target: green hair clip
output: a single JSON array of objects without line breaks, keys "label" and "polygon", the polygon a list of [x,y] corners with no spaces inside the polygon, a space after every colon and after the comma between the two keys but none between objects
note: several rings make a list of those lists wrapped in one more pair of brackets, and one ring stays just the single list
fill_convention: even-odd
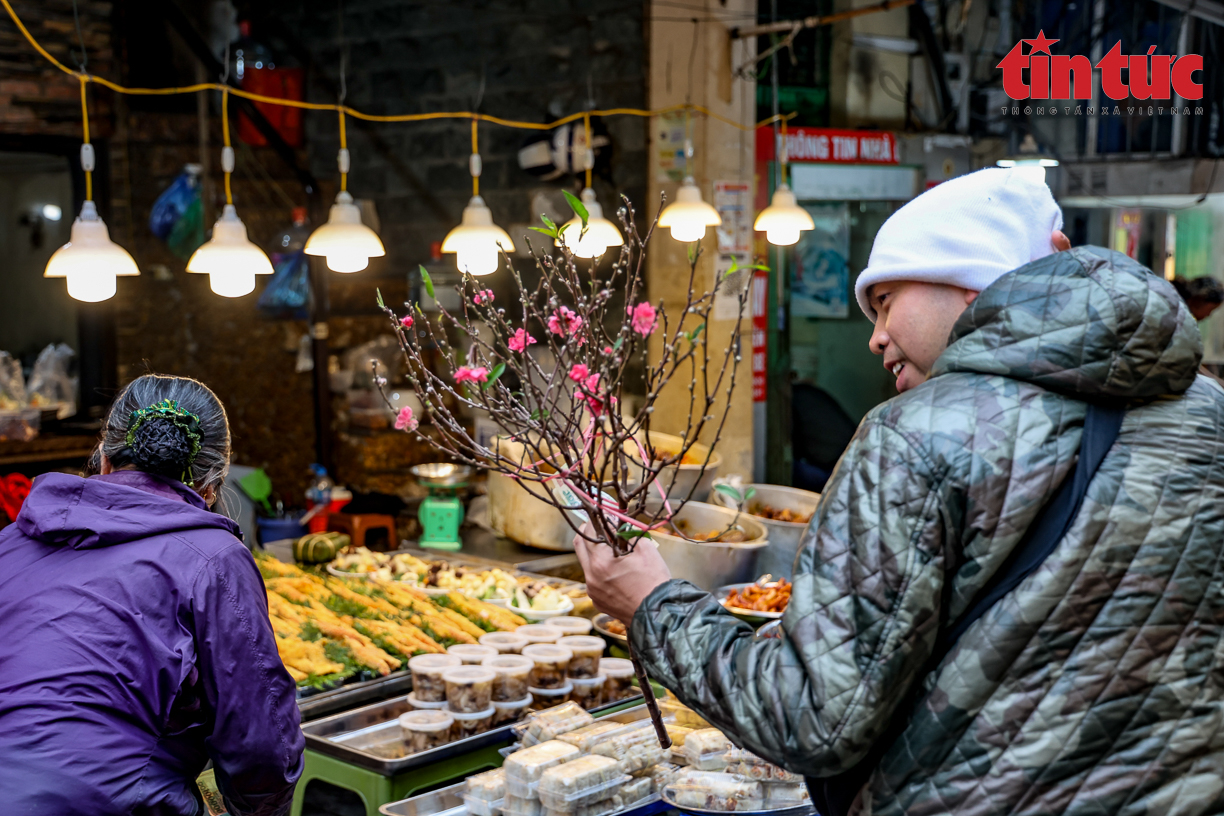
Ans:
[{"label": "green hair clip", "polygon": [[191,444],[191,448],[185,470],[180,479],[189,486],[193,486],[190,469],[201,449],[202,435],[198,416],[179,407],[177,401],[165,399],[154,405],[135,410],[130,414],[126,440],[127,446],[132,446],[139,430],[151,418],[165,418],[185,432]]}]

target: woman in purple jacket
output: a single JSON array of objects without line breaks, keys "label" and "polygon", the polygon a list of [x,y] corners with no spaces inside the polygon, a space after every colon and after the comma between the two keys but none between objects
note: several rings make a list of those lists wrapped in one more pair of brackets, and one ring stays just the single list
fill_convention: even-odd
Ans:
[{"label": "woman in purple jacket", "polygon": [[148,375],[135,380],[120,393],[108,414],[96,459],[100,473],[87,478],[55,473],[39,476],[15,523],[0,534],[0,809],[24,816],[192,816],[205,812],[194,780],[211,758],[230,813],[236,816],[287,814],[302,767],[303,742],[293,682],[279,661],[261,577],[233,522],[210,510],[229,466],[230,436],[224,409],[210,389],[193,379]]}]

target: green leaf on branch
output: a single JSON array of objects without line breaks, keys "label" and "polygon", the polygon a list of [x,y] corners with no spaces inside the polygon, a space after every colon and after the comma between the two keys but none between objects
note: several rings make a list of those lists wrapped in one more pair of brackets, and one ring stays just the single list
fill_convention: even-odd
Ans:
[{"label": "green leaf on branch", "polygon": [[506,366],[505,362],[499,362],[490,372],[486,382],[481,385],[482,391],[487,392],[496,382],[504,372]]},{"label": "green leaf on branch", "polygon": [[770,271],[770,267],[763,264],[757,264],[739,265],[738,259],[733,258],[731,265],[723,274],[723,279],[739,271],[746,270],[751,270]]},{"label": "green leaf on branch", "polygon": [[550,415],[550,411],[539,409],[534,409],[530,417],[532,421],[537,421],[547,419]]},{"label": "green leaf on branch", "polygon": [[752,498],[757,492],[755,488],[749,487],[744,496],[744,500],[746,501]]},{"label": "green leaf on branch", "polygon": [[617,533],[618,537],[628,540],[643,538],[651,539],[651,535],[650,531],[629,527],[620,529]]},{"label": "green leaf on branch", "polygon": [[613,351],[619,351],[622,346],[624,342],[624,336],[619,336],[615,342],[612,347]]},{"label": "green leaf on branch", "polygon": [[555,238],[556,234],[554,230],[546,228],[538,227],[529,227],[530,230],[538,232],[547,236]]},{"label": "green leaf on branch", "polygon": [[689,244],[687,251],[688,259],[690,265],[694,264],[696,261],[700,245],[700,241]]},{"label": "green leaf on branch", "polygon": [[376,300],[377,304],[380,309],[384,309],[386,308],[382,297],[380,289],[376,287]]},{"label": "green leaf on branch", "polygon": [[575,213],[579,218],[582,224],[584,230],[587,226],[589,218],[589,213],[587,209],[580,199],[568,191],[562,190],[567,201]]},{"label": "green leaf on branch", "polygon": [[432,280],[428,272],[423,265],[419,265],[419,269],[423,284],[427,293],[431,298],[435,298],[435,292]]},{"label": "green leaf on branch", "polygon": [[727,484],[716,484],[713,489],[729,497],[740,507],[748,498],[741,491]]},{"label": "green leaf on branch", "polygon": [[693,331],[685,333],[685,337],[689,340],[690,344],[695,341],[705,328],[706,324],[703,322],[696,327]]}]

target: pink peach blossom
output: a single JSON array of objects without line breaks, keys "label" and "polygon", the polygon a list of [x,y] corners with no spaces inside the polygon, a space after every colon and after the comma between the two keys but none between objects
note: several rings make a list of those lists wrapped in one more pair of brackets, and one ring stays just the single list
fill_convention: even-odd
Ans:
[{"label": "pink peach blossom", "polygon": [[473,298],[473,302],[477,305],[482,305],[491,304],[494,300],[494,294],[492,290],[486,289],[475,292]]},{"label": "pink peach blossom", "polygon": [[588,378],[589,374],[589,368],[584,364],[575,364],[572,367],[568,375],[570,379],[576,382],[580,382]]},{"label": "pink peach blossom", "polygon": [[410,328],[414,325],[414,320],[411,315],[407,315],[400,319],[401,326],[406,329]]},{"label": "pink peach blossom", "polygon": [[412,431],[416,430],[419,424],[418,420],[414,418],[412,408],[405,406],[399,411],[395,420],[394,426],[396,430],[405,431],[403,430]]},{"label": "pink peach blossom", "polygon": [[584,322],[583,318],[563,305],[557,314],[550,316],[547,324],[550,332],[564,337],[576,334],[581,328]]},{"label": "pink peach blossom", "polygon": [[656,309],[648,302],[644,301],[632,307],[627,307],[627,313],[632,316],[632,329],[642,336],[648,336],[654,331],[657,320]]},{"label": "pink peach blossom", "polygon": [[537,343],[536,339],[527,333],[524,329],[520,328],[515,333],[508,341],[507,344],[510,350],[516,352],[524,352],[527,346],[532,345]]},{"label": "pink peach blossom", "polygon": [[471,367],[463,366],[456,370],[454,377],[455,383],[468,382],[487,382],[488,376],[488,369],[484,367]]}]

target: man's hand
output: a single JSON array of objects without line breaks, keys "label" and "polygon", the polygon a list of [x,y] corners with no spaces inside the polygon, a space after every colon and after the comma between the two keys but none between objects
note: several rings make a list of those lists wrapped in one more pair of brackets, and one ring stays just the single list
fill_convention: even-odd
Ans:
[{"label": "man's hand", "polygon": [[1055,230],[1052,234],[1052,245],[1056,252],[1066,251],[1071,249],[1071,243],[1068,237],[1060,230]]},{"label": "man's hand", "polygon": [[[603,543],[593,544],[579,535],[574,540],[575,551],[583,568],[589,596],[597,609],[623,622],[628,627],[640,605],[655,588],[671,579],[670,571],[659,553],[655,542],[647,538],[637,538],[634,552],[616,558],[611,547]],[[583,530],[589,535],[594,535],[593,528],[588,525]]]}]

